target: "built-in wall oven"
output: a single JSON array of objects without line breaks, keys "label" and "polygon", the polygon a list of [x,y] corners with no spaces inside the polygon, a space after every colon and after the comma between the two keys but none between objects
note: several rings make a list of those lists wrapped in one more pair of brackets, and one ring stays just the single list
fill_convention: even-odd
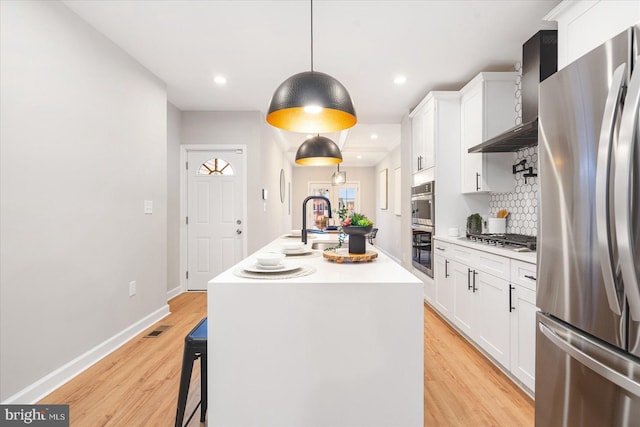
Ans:
[{"label": "built-in wall oven", "polygon": [[435,215],[434,198],[434,182],[431,181],[412,188],[412,194],[411,198],[412,208],[412,263],[414,267],[433,278],[433,256],[432,241],[434,230],[434,219]]}]

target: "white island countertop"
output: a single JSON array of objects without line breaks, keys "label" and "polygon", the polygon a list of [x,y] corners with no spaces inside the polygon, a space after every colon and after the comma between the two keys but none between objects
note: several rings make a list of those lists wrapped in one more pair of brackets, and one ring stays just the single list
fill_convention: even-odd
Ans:
[{"label": "white island countertop", "polygon": [[[208,289],[209,336],[208,341],[208,426],[215,426],[423,426],[423,282],[373,246],[366,247],[379,253],[377,258],[371,262],[337,264],[324,259],[320,250],[309,256],[292,256],[285,259],[285,265],[301,265],[316,271],[307,276],[278,280],[244,278],[233,274],[238,268],[255,265],[255,253],[211,280]],[[280,237],[257,252],[280,252],[285,239]],[[310,235],[309,243],[336,239],[336,235]]]}]

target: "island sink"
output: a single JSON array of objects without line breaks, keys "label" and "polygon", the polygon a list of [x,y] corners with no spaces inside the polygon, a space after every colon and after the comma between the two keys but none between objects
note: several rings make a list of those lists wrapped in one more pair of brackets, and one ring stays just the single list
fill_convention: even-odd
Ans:
[{"label": "island sink", "polygon": [[329,241],[323,240],[325,241],[319,241],[315,242],[311,245],[311,249],[318,249],[323,250],[331,248],[338,246],[339,242],[337,241]]}]

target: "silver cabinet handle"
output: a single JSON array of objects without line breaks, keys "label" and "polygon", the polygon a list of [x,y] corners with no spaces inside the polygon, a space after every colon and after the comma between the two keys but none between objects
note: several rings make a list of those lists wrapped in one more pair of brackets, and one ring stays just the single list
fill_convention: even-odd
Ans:
[{"label": "silver cabinet handle", "polygon": [[[629,310],[633,320],[640,321],[640,284],[637,276],[638,254],[635,254],[633,219],[631,213],[632,207],[633,169],[635,160],[634,153],[634,146],[640,136],[638,131],[640,104],[640,70],[636,69],[630,80],[621,118],[615,162],[615,191],[614,198],[616,230],[620,268],[629,305]],[[635,174],[639,173],[640,164],[635,164]],[[640,55],[636,60],[640,60]]]},{"label": "silver cabinet handle", "polygon": [[622,64],[614,72],[610,89],[606,100],[599,141],[599,148],[597,157],[595,202],[596,208],[596,228],[598,244],[598,250],[600,257],[605,289],[610,309],[617,315],[621,315],[621,307],[617,296],[613,273],[615,262],[613,258],[610,228],[611,219],[609,215],[611,195],[609,193],[609,186],[612,174],[611,161],[611,155],[618,107],[622,94],[623,80],[626,69],[626,64]]},{"label": "silver cabinet handle", "polygon": [[[606,379],[614,383],[637,397],[640,397],[640,384],[611,368],[605,365],[593,357],[582,350],[575,347],[557,334],[545,324],[538,322],[540,332],[555,345],[570,356],[585,366]],[[582,348],[589,348],[589,345],[594,346],[590,341],[582,340],[587,345],[583,345]]]},{"label": "silver cabinet handle", "polygon": [[441,251],[445,251],[445,248],[437,247],[435,248]]}]

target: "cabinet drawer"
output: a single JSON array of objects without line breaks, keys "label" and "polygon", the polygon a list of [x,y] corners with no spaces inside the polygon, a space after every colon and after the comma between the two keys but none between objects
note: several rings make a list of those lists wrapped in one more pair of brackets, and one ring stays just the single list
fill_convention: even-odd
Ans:
[{"label": "cabinet drawer", "polygon": [[475,267],[479,270],[498,277],[505,280],[508,280],[510,275],[510,259],[505,257],[486,252],[478,251],[476,258],[476,262]]},{"label": "cabinet drawer", "polygon": [[511,260],[511,282],[522,286],[533,291],[537,290],[536,284],[537,270],[536,264],[529,263],[517,260]]},{"label": "cabinet drawer", "polygon": [[434,242],[435,242],[434,247],[434,255],[438,255],[442,256],[451,257],[451,253],[452,245],[450,244],[436,239]]},{"label": "cabinet drawer", "polygon": [[457,245],[452,245],[451,250],[451,258],[464,264],[471,265],[471,266],[475,265],[475,259],[476,261],[478,251],[463,246]]}]

